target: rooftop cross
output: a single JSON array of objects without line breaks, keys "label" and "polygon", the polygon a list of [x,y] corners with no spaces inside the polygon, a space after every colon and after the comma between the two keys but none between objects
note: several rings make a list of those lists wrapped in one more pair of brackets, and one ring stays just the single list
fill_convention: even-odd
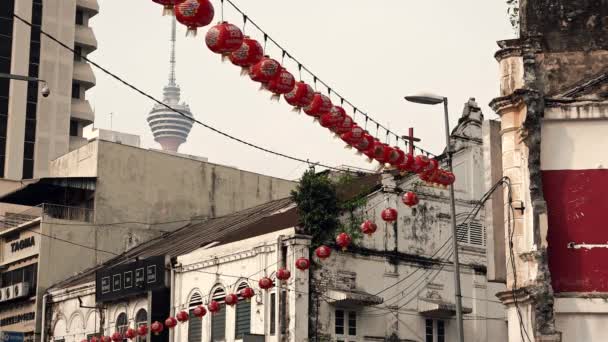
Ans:
[{"label": "rooftop cross", "polygon": [[412,155],[414,155],[414,151],[415,147],[414,142],[419,142],[422,140],[414,137],[414,128],[410,127],[408,131],[408,135],[401,136],[403,140],[408,142],[409,152]]}]

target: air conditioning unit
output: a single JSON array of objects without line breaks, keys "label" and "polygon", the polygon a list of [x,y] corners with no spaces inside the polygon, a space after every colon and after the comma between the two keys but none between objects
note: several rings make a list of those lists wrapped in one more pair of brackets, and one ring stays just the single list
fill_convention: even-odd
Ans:
[{"label": "air conditioning unit", "polygon": [[0,289],[1,294],[2,292],[1,299],[2,302],[7,301],[13,299],[13,287],[11,286],[7,287],[5,287]]},{"label": "air conditioning unit", "polygon": [[18,298],[25,297],[29,295],[29,283],[25,282],[21,282],[23,283],[14,284],[12,287],[13,291],[13,299]]}]

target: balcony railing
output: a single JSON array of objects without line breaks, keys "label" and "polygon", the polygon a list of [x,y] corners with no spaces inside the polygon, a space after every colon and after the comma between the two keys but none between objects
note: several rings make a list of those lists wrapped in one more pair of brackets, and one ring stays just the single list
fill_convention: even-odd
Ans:
[{"label": "balcony railing", "polygon": [[86,208],[66,206],[61,205],[44,203],[19,213],[6,213],[4,217],[0,222],[0,230],[12,228],[39,218],[41,218],[43,222],[49,219],[57,219],[82,222],[93,223],[94,221],[94,210]]}]

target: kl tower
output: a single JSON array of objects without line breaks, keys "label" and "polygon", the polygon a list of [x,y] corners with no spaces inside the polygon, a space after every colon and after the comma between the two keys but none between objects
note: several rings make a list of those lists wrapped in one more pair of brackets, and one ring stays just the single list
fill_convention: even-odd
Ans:
[{"label": "kl tower", "polygon": [[[156,104],[149,114],[147,120],[152,132],[155,141],[159,143],[163,150],[171,152],[178,152],[180,145],[187,141],[188,136],[192,128],[193,122],[180,114],[173,111],[160,104]],[[187,116],[192,118],[193,116],[188,105],[184,103],[180,103],[180,89],[176,82],[176,76],[175,72],[176,64],[176,21],[173,16],[171,31],[171,40],[170,63],[169,81],[168,85],[163,88],[163,103],[179,111]]]}]

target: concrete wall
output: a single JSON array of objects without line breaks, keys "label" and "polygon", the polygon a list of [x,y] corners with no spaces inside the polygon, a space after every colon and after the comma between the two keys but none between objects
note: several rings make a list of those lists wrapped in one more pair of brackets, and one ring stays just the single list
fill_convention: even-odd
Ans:
[{"label": "concrete wall", "polygon": [[182,157],[104,141],[93,141],[79,149],[53,161],[51,165],[51,175],[55,177],[66,176],[98,176],[95,198],[96,222],[100,224],[126,221],[150,223],[165,222],[175,220],[187,220],[194,216],[218,217],[276,199],[287,197],[295,186],[294,182]]}]

